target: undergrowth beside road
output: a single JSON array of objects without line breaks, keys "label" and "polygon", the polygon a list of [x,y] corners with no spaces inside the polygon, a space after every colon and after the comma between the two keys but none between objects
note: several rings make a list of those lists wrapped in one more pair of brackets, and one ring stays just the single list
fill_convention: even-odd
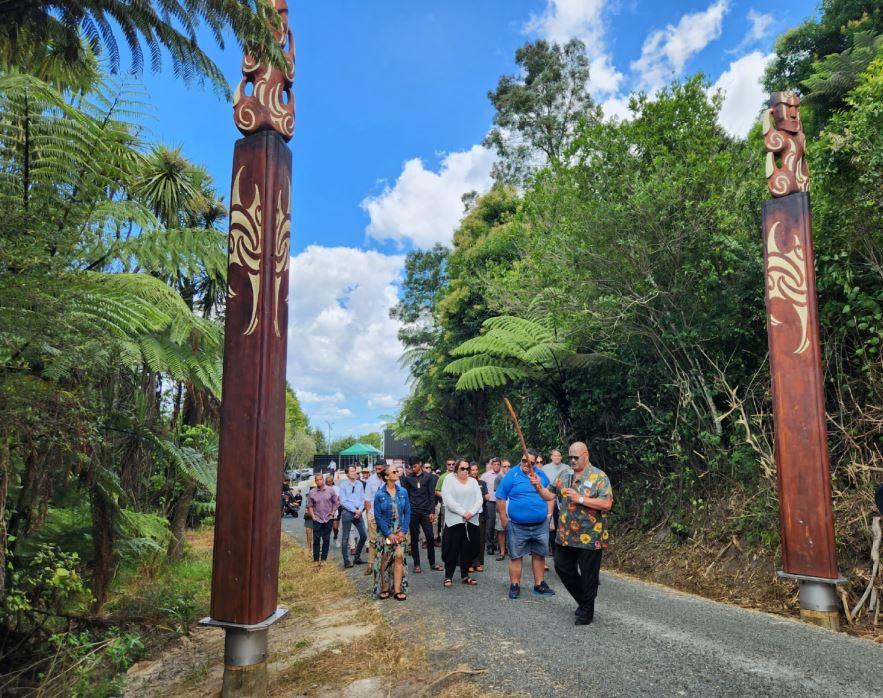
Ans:
[{"label": "undergrowth beside road", "polygon": [[47,635],[21,622],[17,627],[21,645],[12,653],[17,635],[11,632],[5,639],[5,653],[9,653],[0,681],[0,695],[87,696],[96,698],[121,695],[124,671],[141,658],[159,651],[170,642],[187,633],[191,625],[208,610],[210,589],[212,530],[194,531],[188,537],[188,552],[181,561],[168,561],[164,556],[148,558],[142,565],[121,568],[114,582],[104,612],[98,616],[89,615],[89,594],[82,594],[61,610],[44,616],[42,631],[49,631],[47,642],[40,639]]},{"label": "undergrowth beside road", "polygon": [[[796,582],[779,580],[776,572],[782,569],[778,524],[778,508],[774,486],[768,484],[753,492],[736,487],[724,497],[706,500],[695,500],[675,509],[656,526],[648,528],[637,518],[619,518],[613,527],[612,542],[605,558],[605,566],[647,580],[720,601],[780,614],[796,616],[799,612]],[[845,589],[850,605],[855,603],[867,584],[870,574],[871,521],[874,505],[870,492],[834,492],[835,533],[839,568],[848,581]],[[883,643],[883,624],[874,627],[872,615],[864,614],[853,625],[841,618],[842,630]],[[627,490],[619,496],[628,496]]]}]

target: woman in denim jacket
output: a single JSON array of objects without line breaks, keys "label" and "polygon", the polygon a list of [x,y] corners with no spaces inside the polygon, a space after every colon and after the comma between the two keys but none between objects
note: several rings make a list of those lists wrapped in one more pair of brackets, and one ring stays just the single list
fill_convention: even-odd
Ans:
[{"label": "woman in denim jacket", "polygon": [[374,567],[374,585],[373,596],[376,600],[389,598],[391,585],[393,595],[397,600],[405,601],[407,588],[406,537],[410,522],[410,505],[407,493],[398,483],[399,471],[395,466],[387,465],[384,474],[385,485],[378,490],[374,498],[373,511],[378,531]]}]

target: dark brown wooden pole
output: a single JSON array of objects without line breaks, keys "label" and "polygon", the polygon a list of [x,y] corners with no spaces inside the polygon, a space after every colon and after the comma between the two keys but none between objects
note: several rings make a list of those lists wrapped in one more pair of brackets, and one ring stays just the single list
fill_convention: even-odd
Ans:
[{"label": "dark brown wooden pole", "polygon": [[283,460],[290,225],[291,155],[287,143],[293,134],[294,104],[291,92],[294,63],[294,48],[284,0],[275,0],[279,18],[276,35],[288,63],[285,71],[257,62],[248,54],[243,61],[243,76],[234,96],[234,123],[244,135],[234,146],[230,211],[228,275],[219,463],[210,618],[203,622],[226,628],[224,696],[260,695],[266,692],[265,658],[268,627],[285,613],[276,607],[281,520],[279,507]]},{"label": "dark brown wooden pole", "polygon": [[767,315],[775,436],[775,452],[780,511],[783,576],[799,580],[801,615],[808,621],[836,629],[839,617],[834,584],[839,580],[836,558],[818,318],[811,219],[809,200],[809,175],[804,156],[804,137],[800,120],[798,96],[788,93],[773,93],[764,120],[764,140],[767,151],[767,177],[773,198],[763,204],[763,232]]}]

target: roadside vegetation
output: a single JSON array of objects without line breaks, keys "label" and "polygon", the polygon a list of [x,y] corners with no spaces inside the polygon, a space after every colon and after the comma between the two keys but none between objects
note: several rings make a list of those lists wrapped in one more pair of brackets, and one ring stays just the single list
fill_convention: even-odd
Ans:
[{"label": "roadside vegetation", "polygon": [[[588,59],[579,41],[560,47],[540,41],[523,46],[516,55],[520,74],[503,77],[489,96],[497,114],[487,143],[499,153],[495,188],[482,196],[465,196],[466,214],[450,246],[412,252],[407,258],[403,297],[391,312],[405,324],[401,334],[413,388],[398,417],[398,434],[413,438],[436,464],[459,452],[478,459],[517,453],[517,441],[501,405],[503,395],[513,400],[530,446],[546,451],[577,439],[589,442],[593,462],[610,474],[616,494],[613,561],[641,575],[656,575],[668,583],[751,603],[792,604],[786,586],[775,581],[778,523],[760,231],[761,204],[768,198],[759,121],[744,140],[727,134],[717,122],[720,100],[702,75],[674,83],[656,95],[633,95],[627,121],[604,122],[588,91]],[[877,2],[825,0],[818,16],[779,36],[764,82],[769,91],[800,91],[810,170],[821,331],[839,558],[853,604],[869,578],[873,487],[883,471],[883,272],[883,16]]]}]

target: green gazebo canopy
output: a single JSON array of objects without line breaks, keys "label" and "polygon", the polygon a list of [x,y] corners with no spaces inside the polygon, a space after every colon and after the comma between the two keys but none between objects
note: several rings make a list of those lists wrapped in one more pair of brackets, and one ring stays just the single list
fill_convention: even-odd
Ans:
[{"label": "green gazebo canopy", "polygon": [[382,455],[382,451],[368,444],[358,442],[339,453],[340,456],[363,456]]}]

